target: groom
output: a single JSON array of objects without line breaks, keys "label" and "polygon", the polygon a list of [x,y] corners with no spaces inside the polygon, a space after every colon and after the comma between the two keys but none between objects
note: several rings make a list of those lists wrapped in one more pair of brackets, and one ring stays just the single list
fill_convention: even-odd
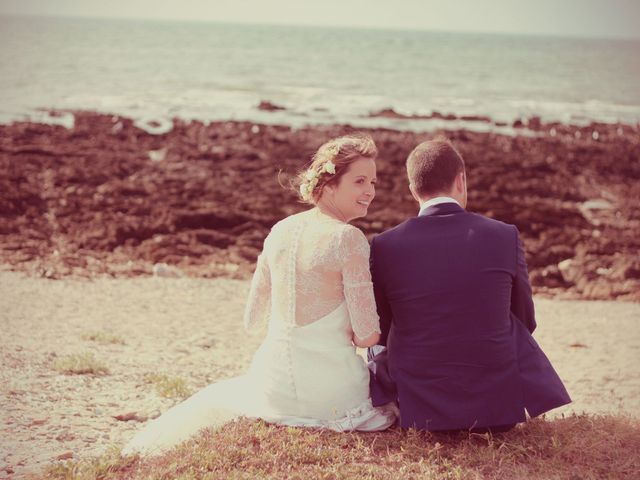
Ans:
[{"label": "groom", "polygon": [[447,140],[421,142],[409,155],[406,165],[411,193],[420,206],[419,215],[376,237],[371,244],[371,269],[382,332],[380,344],[387,347],[387,351],[375,357],[372,364],[371,395],[375,406],[394,400],[399,402],[401,427],[438,431],[443,430],[504,431],[525,420],[525,410],[533,417],[571,401],[561,381],[547,358],[531,335],[536,327],[532,297],[523,249],[516,227],[466,211],[467,195],[465,169],[462,157]]}]

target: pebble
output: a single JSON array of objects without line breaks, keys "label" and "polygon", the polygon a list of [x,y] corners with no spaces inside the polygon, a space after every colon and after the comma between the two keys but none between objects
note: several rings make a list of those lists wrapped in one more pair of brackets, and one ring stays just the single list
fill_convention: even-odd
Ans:
[{"label": "pebble", "polygon": [[56,456],[55,459],[60,460],[66,460],[71,459],[74,457],[74,453],[72,451],[69,451],[65,452]]},{"label": "pebble", "polygon": [[125,422],[129,421],[133,421],[142,422],[146,421],[147,417],[142,415],[138,415],[137,412],[133,411],[135,412],[130,412],[122,414],[117,415],[113,417],[117,420]]}]

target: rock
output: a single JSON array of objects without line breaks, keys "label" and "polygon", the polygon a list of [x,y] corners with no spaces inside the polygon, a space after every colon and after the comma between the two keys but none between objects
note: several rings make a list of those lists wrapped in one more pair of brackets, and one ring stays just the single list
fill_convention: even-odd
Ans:
[{"label": "rock", "polygon": [[614,292],[614,288],[607,282],[590,282],[592,283],[587,283],[583,286],[582,291],[583,294],[586,299],[597,300],[605,300],[615,298]]},{"label": "rock", "polygon": [[195,237],[197,241],[205,244],[217,247],[223,249],[235,243],[234,236],[213,230],[198,230],[194,231]]},{"label": "rock", "polygon": [[217,344],[217,341],[214,339],[207,339],[205,340],[200,342],[196,345],[204,349],[209,349],[213,347]]},{"label": "rock", "polygon": [[540,130],[542,127],[542,123],[540,117],[536,116],[533,116],[528,119],[527,125],[529,129],[534,130]]},{"label": "rock", "polygon": [[476,122],[481,122],[490,123],[492,122],[491,118],[487,117],[488,116],[472,115],[459,116],[460,120]]},{"label": "rock", "polygon": [[609,201],[602,199],[592,199],[582,203],[579,208],[582,210],[609,210],[613,208],[613,205]]},{"label": "rock", "polygon": [[640,279],[640,263],[636,264],[634,264],[624,267],[622,274],[623,279]]},{"label": "rock", "polygon": [[451,114],[442,114],[441,112],[437,111],[433,111],[430,117],[429,118],[452,121],[450,120],[456,120],[457,118],[455,115]]},{"label": "rock", "polygon": [[534,278],[537,278],[537,285],[553,288],[561,288],[566,287],[572,284],[572,282],[567,280],[558,267],[554,265],[549,265],[540,271],[534,272],[531,276],[531,282],[534,283]]},{"label": "rock", "polygon": [[116,419],[116,420],[120,421],[129,422],[127,421],[145,422],[147,419],[147,417],[142,415],[138,415],[137,412],[133,411],[134,412],[130,412],[114,416],[112,417]]},{"label": "rock", "polygon": [[71,459],[74,457],[74,453],[71,451],[67,451],[63,453],[56,456],[55,459],[58,460],[66,460]]},{"label": "rock", "polygon": [[166,159],[167,148],[161,148],[163,149],[156,150],[152,150],[148,151],[148,155],[150,160],[153,162],[161,162]]},{"label": "rock", "polygon": [[157,277],[168,278],[180,278],[184,276],[184,274],[179,268],[169,265],[165,263],[157,263],[153,265],[153,275]]},{"label": "rock", "polygon": [[201,211],[177,212],[174,223],[175,228],[179,230],[188,229],[206,229],[217,230],[231,228],[244,223],[248,220],[246,216],[221,208],[222,211],[217,211],[207,210]]},{"label": "rock", "polygon": [[557,264],[558,268],[562,273],[562,271],[566,271],[570,269],[572,264],[573,264],[573,260],[574,259],[570,258],[562,261]]},{"label": "rock", "polygon": [[259,104],[257,108],[260,110],[267,111],[276,111],[285,110],[285,107],[280,106],[267,101],[262,100]]},{"label": "rock", "polygon": [[[299,128],[243,122],[147,121],[151,134],[136,127],[130,118],[75,111],[72,129],[24,122],[0,126],[3,153],[0,157],[0,260],[6,268],[48,278],[153,275],[170,275],[250,277],[265,238],[274,222],[304,209],[287,183],[326,139],[353,131],[352,127],[335,125]],[[640,290],[640,265],[634,262],[640,247],[639,231],[640,163],[637,126],[594,123],[586,127],[547,122],[534,118],[512,122],[515,129],[527,126],[545,134],[529,137],[448,129],[447,133],[466,159],[469,183],[469,210],[518,226],[525,246],[534,292],[562,291],[574,299],[622,295],[631,300]],[[355,222],[369,238],[415,215],[415,205],[407,190],[404,168],[405,157],[417,143],[432,135],[379,129],[363,129],[372,134],[380,150],[378,197],[365,220]],[[404,115],[388,108],[371,114],[399,118],[458,120],[455,114]],[[614,269],[610,274],[595,275],[598,267]],[[466,116],[467,121],[487,121],[483,116]],[[178,273],[163,265],[180,265]],[[562,261],[571,257],[570,269]]]},{"label": "rock", "polygon": [[395,119],[404,118],[408,118],[403,115],[396,112],[391,108],[385,108],[378,111],[369,113],[368,117],[375,118],[391,118]]}]

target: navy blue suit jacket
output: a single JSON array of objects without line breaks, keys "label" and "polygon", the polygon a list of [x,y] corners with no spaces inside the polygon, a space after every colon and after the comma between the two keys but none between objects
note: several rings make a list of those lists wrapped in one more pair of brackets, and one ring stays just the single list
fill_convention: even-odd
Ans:
[{"label": "navy blue suit jacket", "polygon": [[531,335],[536,327],[534,308],[523,249],[516,227],[466,211],[453,202],[428,207],[423,213],[376,237],[371,246],[371,268],[382,333],[380,344],[387,346],[387,355],[372,378],[371,393],[374,406],[398,399],[403,428],[438,430],[477,428],[513,424],[525,420],[525,408],[532,417],[571,401],[569,396],[549,361]]}]

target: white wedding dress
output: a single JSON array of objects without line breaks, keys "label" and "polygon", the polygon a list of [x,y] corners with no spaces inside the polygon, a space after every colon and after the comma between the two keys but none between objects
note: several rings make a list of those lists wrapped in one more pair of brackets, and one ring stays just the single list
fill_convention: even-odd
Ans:
[{"label": "white wedding dress", "polygon": [[369,374],[364,360],[356,353],[351,336],[365,338],[376,332],[380,332],[369,269],[369,244],[360,229],[327,216],[315,208],[287,218],[276,224],[266,239],[252,282],[244,318],[246,330],[252,330],[260,319],[268,319],[268,333],[255,355],[247,374],[212,384],[144,427],[124,448],[123,453],[153,454],[164,451],[187,439],[202,428],[219,426],[240,415],[285,425],[328,428],[337,431],[359,430],[374,431],[386,429],[395,422],[397,410],[394,405],[374,408],[369,397]]}]

